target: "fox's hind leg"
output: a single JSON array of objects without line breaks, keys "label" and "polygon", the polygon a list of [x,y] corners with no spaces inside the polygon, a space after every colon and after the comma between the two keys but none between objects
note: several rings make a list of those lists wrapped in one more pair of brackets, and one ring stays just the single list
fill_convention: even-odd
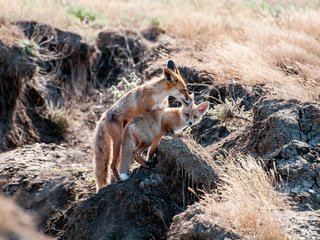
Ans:
[{"label": "fox's hind leg", "polygon": [[143,158],[142,155],[143,151],[144,151],[151,145],[145,142],[139,142],[138,146],[135,149],[133,153],[134,153],[134,159],[142,166],[146,168],[148,168],[147,164],[146,166],[146,162]]},{"label": "fox's hind leg", "polygon": [[150,161],[152,158],[157,149],[159,144],[161,140],[161,137],[156,137],[158,138],[155,138],[150,147],[147,154],[147,161]]},{"label": "fox's hind leg", "polygon": [[122,138],[123,128],[122,123],[115,122],[110,125],[110,129],[109,130],[112,137],[113,145],[113,156],[111,166],[112,171],[115,179],[117,180],[121,179],[119,177],[118,168],[120,161],[120,153]]},{"label": "fox's hind leg", "polygon": [[120,160],[120,168],[119,166],[120,178],[122,180],[127,180],[129,177],[129,168],[133,161],[133,153],[136,146],[136,142],[131,133],[131,129],[134,125],[128,125],[124,130],[123,136],[122,139]]}]

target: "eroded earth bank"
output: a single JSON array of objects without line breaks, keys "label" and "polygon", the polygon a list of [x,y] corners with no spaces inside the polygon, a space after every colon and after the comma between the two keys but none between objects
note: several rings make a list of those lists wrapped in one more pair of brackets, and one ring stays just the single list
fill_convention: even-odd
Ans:
[{"label": "eroded earth bank", "polygon": [[[317,239],[320,233],[320,108],[318,101],[303,102],[293,99],[281,99],[271,86],[262,84],[250,85],[241,84],[241,79],[222,82],[216,80],[217,72],[201,69],[201,58],[193,69],[176,62],[197,102],[210,100],[212,109],[200,123],[181,134],[164,138],[148,169],[133,165],[130,180],[111,184],[95,193],[92,165],[92,151],[91,144],[95,126],[101,114],[116,100],[115,91],[123,91],[126,87],[122,78],[132,81],[139,79],[144,82],[161,73],[168,59],[175,59],[176,53],[189,50],[161,43],[158,39],[166,31],[155,27],[140,32],[124,31],[100,31],[95,43],[89,43],[79,35],[36,22],[10,22],[2,21],[0,27],[5,34],[0,41],[0,180],[1,194],[11,200],[0,198],[0,235],[6,239],[35,239],[56,237],[62,239],[247,239]],[[283,231],[267,238],[269,230],[255,231],[251,229],[263,229],[263,221],[267,222],[276,215],[276,225]],[[234,222],[229,217],[231,200],[238,196],[242,196],[234,206]],[[21,39],[34,39],[38,47],[16,44]],[[289,70],[295,66],[287,65],[279,69],[285,74],[303,74]],[[249,209],[250,198],[256,206],[251,212],[242,212],[243,208]],[[231,186],[239,179],[244,188]],[[29,214],[35,221],[34,226],[30,226]],[[21,224],[27,228],[32,230],[21,230]],[[249,165],[250,159],[258,164]],[[172,99],[171,106],[177,103]],[[251,173],[253,177],[245,180]],[[261,183],[270,184],[259,187]],[[232,167],[238,170],[231,172]]]}]

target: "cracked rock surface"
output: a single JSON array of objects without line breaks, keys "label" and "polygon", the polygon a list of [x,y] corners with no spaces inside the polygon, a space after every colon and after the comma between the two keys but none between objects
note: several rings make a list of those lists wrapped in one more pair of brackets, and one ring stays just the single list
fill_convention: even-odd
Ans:
[{"label": "cracked rock surface", "polygon": [[50,223],[50,219],[56,217],[62,212],[68,208],[70,204],[88,195],[94,189],[90,189],[91,181],[90,183],[91,154],[88,154],[89,149],[75,150],[62,145],[50,144],[45,144],[41,143],[17,148],[17,149],[0,154],[0,182],[1,192],[3,195],[12,197],[22,207],[27,210],[36,214],[38,221],[38,225],[48,233],[57,233],[60,226],[56,226],[58,229],[46,226]]}]

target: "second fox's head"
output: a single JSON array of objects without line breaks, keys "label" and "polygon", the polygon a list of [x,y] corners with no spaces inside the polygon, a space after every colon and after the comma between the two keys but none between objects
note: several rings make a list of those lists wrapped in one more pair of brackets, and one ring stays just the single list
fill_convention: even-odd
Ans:
[{"label": "second fox's head", "polygon": [[181,119],[185,124],[187,127],[188,125],[191,126],[197,124],[202,118],[207,111],[208,111],[210,104],[208,101],[205,101],[201,103],[198,105],[194,104],[194,95],[193,93],[190,95],[191,99],[191,104],[187,105],[186,104],[182,104],[181,113],[180,112]]},{"label": "second fox's head", "polygon": [[172,60],[169,60],[166,67],[163,70],[164,77],[167,83],[168,90],[169,88],[170,90],[170,95],[174,97],[179,101],[187,105],[191,104],[191,99],[189,95],[188,89],[184,80],[180,74],[178,68],[177,68]]}]

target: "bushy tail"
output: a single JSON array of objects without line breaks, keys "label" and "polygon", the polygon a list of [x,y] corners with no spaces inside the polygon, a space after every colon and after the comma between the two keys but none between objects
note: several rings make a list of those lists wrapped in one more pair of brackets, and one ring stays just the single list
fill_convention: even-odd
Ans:
[{"label": "bushy tail", "polygon": [[94,152],[94,157],[93,161],[94,173],[96,185],[96,191],[98,192],[99,189],[109,184],[110,183],[109,170],[110,161],[111,143],[111,138],[109,134],[107,133],[105,124],[105,120],[103,117],[98,123],[95,130],[93,150]]},{"label": "bushy tail", "polygon": [[132,129],[130,125],[127,125],[123,134],[122,145],[121,144],[120,167],[120,178],[121,180],[125,180],[129,178],[129,168],[133,161],[133,152],[135,148],[135,140],[132,134]]}]

